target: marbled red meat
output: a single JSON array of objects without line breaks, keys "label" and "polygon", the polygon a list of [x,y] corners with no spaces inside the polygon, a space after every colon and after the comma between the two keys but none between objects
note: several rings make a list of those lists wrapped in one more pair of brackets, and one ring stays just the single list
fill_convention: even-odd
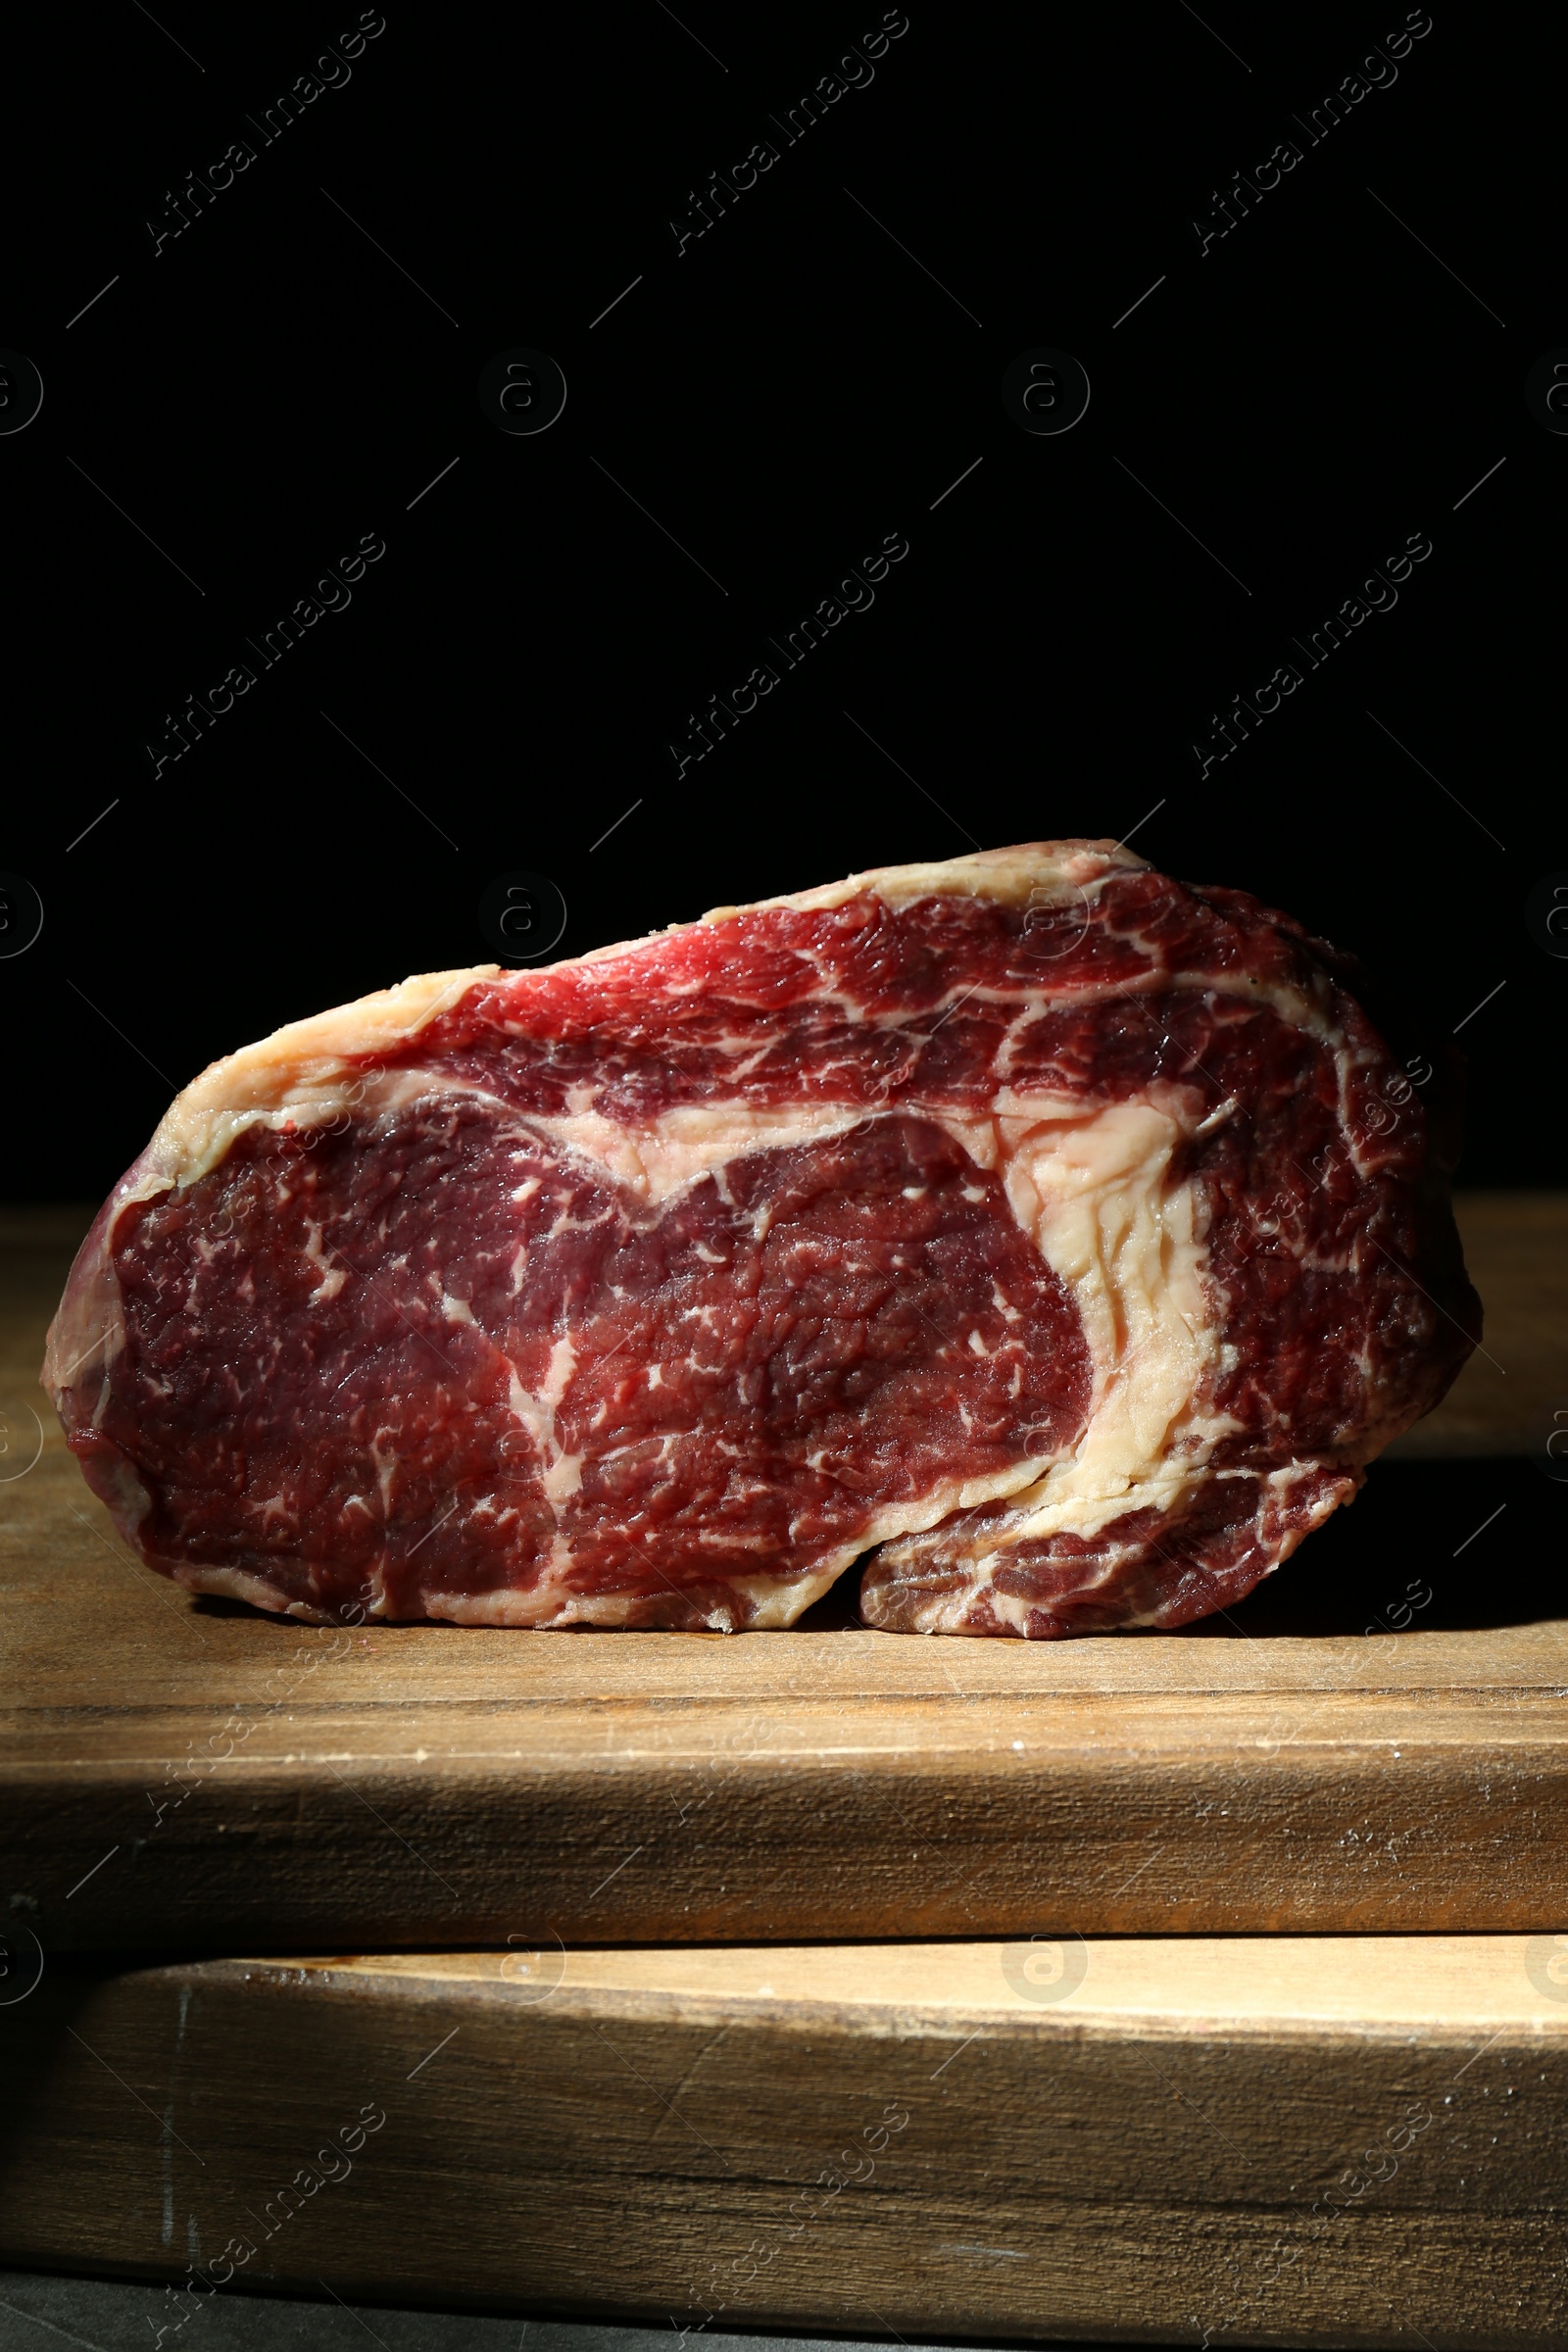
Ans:
[{"label": "marbled red meat", "polygon": [[1180,886],[1112,846],[1069,842],[883,872],[696,923],[543,971],[439,974],[287,1029],[211,1069],[179,1099],[84,1243],[52,1333],[46,1375],[83,1470],[145,1559],[188,1586],[315,1619],[353,1612],[513,1625],[782,1626],[863,1554],[862,1615],[892,1629],[1041,1636],[1188,1621],[1244,1594],[1361,1482],[1364,1462],[1443,1395],[1480,1328],[1419,1098],[1344,986],[1334,953],[1241,893]]}]

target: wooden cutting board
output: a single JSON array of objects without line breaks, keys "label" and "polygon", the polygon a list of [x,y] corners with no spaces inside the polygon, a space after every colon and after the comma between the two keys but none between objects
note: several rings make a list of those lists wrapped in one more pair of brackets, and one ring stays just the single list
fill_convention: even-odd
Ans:
[{"label": "wooden cutting board", "polygon": [[489,1953],[274,1963],[233,1959],[115,1973],[53,1965],[32,1994],[0,2010],[9,2093],[0,2174],[0,2255],[24,2263],[173,2278],[162,2319],[203,2345],[208,2286],[609,2315],[710,2333],[784,2327],[848,2336],[1353,2345],[1563,2346],[1568,2334],[1561,2217],[1568,2180],[1568,1938],[1459,1937],[1153,1940]]},{"label": "wooden cutting board", "polygon": [[10,1919],[53,1948],[367,1949],[559,1936],[568,1943],[1114,1933],[1553,1929],[1568,1922],[1568,1615],[1560,1580],[1568,1495],[1523,1457],[1568,1391],[1568,1196],[1491,1196],[1461,1206],[1471,1263],[1489,1306],[1488,1346],[1421,1435],[1423,1458],[1377,1468],[1366,1493],[1245,1605],[1189,1633],[1035,1644],[920,1639],[868,1633],[831,1596],[797,1631],[736,1638],[376,1627],[349,1636],[187,1597],[132,1558],[80,1480],[34,1384],[45,1324],[84,1218],[67,1211],[9,1212],[0,1228],[0,1409],[7,1419],[0,1498],[0,1856]]}]

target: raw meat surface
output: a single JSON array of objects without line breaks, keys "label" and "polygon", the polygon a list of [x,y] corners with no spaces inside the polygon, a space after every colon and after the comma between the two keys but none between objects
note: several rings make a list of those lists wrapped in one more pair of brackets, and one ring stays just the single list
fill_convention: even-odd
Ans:
[{"label": "raw meat surface", "polygon": [[1185,1623],[1243,1595],[1361,1482],[1363,1463],[1443,1396],[1480,1330],[1420,1098],[1345,988],[1335,953],[1241,893],[1178,885],[1113,845],[1059,842],[863,875],[539,971],[435,974],[286,1029],[212,1067],[178,1099],[83,1244],[52,1333],[44,1374],[87,1477],[145,1559],[187,1586],[313,1619],[353,1613],[529,1626],[784,1627],[862,1555],[865,1621],[897,1630],[1039,1636]]}]

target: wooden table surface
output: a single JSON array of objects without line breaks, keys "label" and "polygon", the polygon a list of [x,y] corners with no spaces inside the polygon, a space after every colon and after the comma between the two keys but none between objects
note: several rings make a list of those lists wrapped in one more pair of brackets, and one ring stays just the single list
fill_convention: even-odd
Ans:
[{"label": "wooden table surface", "polygon": [[855,2336],[1016,2337],[1350,2346],[1563,2346],[1568,2336],[1561,2213],[1568,2186],[1568,1939],[1473,1936],[571,1951],[279,1962],[234,1959],[118,1972],[54,1962],[30,1995],[0,2008],[9,2088],[0,2134],[0,2255],[16,2262],[175,2278],[166,2322],[196,2327],[208,2284],[601,2314],[712,2332],[781,2326]]},{"label": "wooden table surface", "polygon": [[[1561,1397],[1568,1211],[1559,1200],[1467,1201],[1470,1259],[1490,1307],[1489,1351],[1360,1500],[1241,1609],[1189,1633],[1033,1645],[876,1636],[829,1600],[796,1633],[723,1638],[375,1627],[350,1638],[185,1597],[134,1561],[81,1483],[32,1384],[45,1321],[82,1220],[63,1211],[0,1221],[0,1633],[10,1709],[1,1723],[0,2258],[214,2284],[612,2316],[710,2332],[776,2327],[851,2335],[1516,2347],[1568,2346],[1568,1614],[1559,1595],[1567,1494],[1525,1460]],[[185,1947],[168,1966],[101,1957],[113,1948]],[[200,2309],[171,2290],[169,2328]]]},{"label": "wooden table surface", "polygon": [[11,1917],[52,1948],[362,1949],[560,1936],[566,1942],[1241,1931],[1548,1930],[1568,1920],[1568,1619],[1560,1580],[1568,1495],[1522,1457],[1568,1387],[1568,1196],[1474,1196],[1461,1208],[1472,1266],[1489,1307],[1487,1347],[1413,1446],[1240,1610],[1182,1636],[1116,1636],[1056,1644],[923,1640],[858,1630],[833,1595],[796,1632],[735,1637],[375,1627],[350,1637],[188,1597],[135,1562],[79,1478],[35,1384],[44,1327],[85,1217],[74,1211],[6,1212],[0,1223],[0,1405],[9,1433],[0,1488],[1,1848]]}]

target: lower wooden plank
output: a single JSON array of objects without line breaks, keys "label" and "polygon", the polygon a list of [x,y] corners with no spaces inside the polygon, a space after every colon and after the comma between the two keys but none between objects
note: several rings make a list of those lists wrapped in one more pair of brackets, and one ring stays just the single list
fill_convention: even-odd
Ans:
[{"label": "lower wooden plank", "polygon": [[33,1990],[19,1960],[0,2036],[15,2090],[5,2106],[0,2253],[14,2261],[235,2285],[618,2316],[694,2328],[780,2326],[854,2333],[1328,2345],[1550,2346],[1568,2345],[1568,2282],[1560,2222],[1568,2187],[1568,1937],[1154,1938],[1151,1940],[470,1953],[446,1956],[212,1962],[115,1972],[53,1964]]}]

